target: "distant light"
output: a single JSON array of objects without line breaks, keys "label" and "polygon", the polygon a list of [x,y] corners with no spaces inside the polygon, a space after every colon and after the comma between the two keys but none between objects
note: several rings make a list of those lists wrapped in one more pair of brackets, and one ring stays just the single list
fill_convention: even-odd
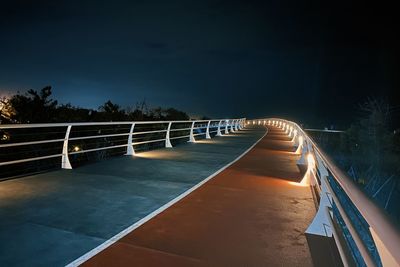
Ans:
[{"label": "distant light", "polygon": [[74,146],[73,149],[74,152],[77,152],[81,150],[79,146]]},{"label": "distant light", "polygon": [[7,141],[11,138],[10,137],[8,134],[4,133],[1,138],[2,141]]}]

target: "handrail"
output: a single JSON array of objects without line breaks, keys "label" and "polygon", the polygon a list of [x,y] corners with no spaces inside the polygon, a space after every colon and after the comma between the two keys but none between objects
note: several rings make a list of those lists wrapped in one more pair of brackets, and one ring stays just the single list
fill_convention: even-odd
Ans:
[{"label": "handrail", "polygon": [[339,184],[351,201],[353,203],[372,229],[376,232],[379,237],[391,254],[396,260],[400,266],[400,231],[383,210],[356,185],[353,180],[348,177],[345,173],[334,164],[330,157],[325,154],[316,144],[301,128],[298,124],[294,123],[303,133],[312,144],[313,148],[321,157],[335,179]]},{"label": "handrail", "polygon": [[[44,140],[34,140],[0,143],[0,148],[7,148],[54,143],[62,143],[62,147],[60,147],[61,154],[43,155],[36,157],[29,157],[0,162],[0,166],[10,165],[20,163],[57,157],[62,157],[61,162],[61,167],[65,169],[72,169],[69,159],[69,155],[79,154],[116,148],[127,147],[127,151],[126,155],[135,155],[134,146],[159,142],[165,142],[165,147],[172,147],[170,140],[189,137],[189,142],[195,142],[195,137],[202,135],[207,139],[211,138],[210,134],[215,132],[220,133],[223,126],[234,128],[244,127],[245,118],[239,119],[188,120],[164,121],[127,121],[117,122],[57,123],[18,124],[0,124],[0,131],[16,129],[52,128],[63,127],[67,128],[58,134],[64,133],[66,137],[60,138],[60,137]],[[73,151],[69,151],[69,141],[76,141],[105,138],[111,138],[114,137],[122,137],[127,138],[126,144],[109,144],[101,147],[84,149]],[[122,128],[118,133],[109,133],[77,137],[76,136],[70,137],[70,133],[78,127],[93,126],[97,127],[122,125],[131,126],[121,133]],[[156,130],[148,129],[141,131],[136,131],[138,125],[149,125],[162,126],[162,129]],[[181,128],[172,128],[172,125],[181,125]],[[179,134],[170,138],[172,132]],[[210,131],[210,128],[217,128],[217,131]],[[159,134],[163,134],[166,136],[161,138]],[[188,128],[185,124],[192,124]],[[188,131],[190,131],[189,135],[184,134]],[[181,131],[184,135],[179,135]]]},{"label": "handrail", "polygon": [[[400,230],[382,209],[356,185],[354,181],[347,176],[342,170],[335,165],[333,161],[297,123],[277,118],[269,118],[265,119],[248,120],[247,124],[264,124],[277,126],[284,129],[291,137],[292,132],[298,130],[298,138],[300,144],[300,135],[304,140],[304,148],[302,148],[302,154],[307,153],[307,155],[313,155],[314,159],[319,157],[322,161],[324,166],[342,189],[349,199],[354,205],[358,211],[368,224],[370,228],[370,233],[374,241],[383,265],[391,266],[394,264],[400,267]],[[369,254],[366,250],[365,245],[357,245],[360,252],[368,266],[374,266],[375,264]],[[336,199],[335,204],[338,201],[333,190],[328,183],[329,193]],[[349,231],[357,239],[355,231],[350,224]],[[346,216],[346,224],[351,223]],[[340,213],[342,217],[348,215]],[[325,207],[323,207],[325,216],[326,214]],[[295,141],[295,133],[292,140]],[[384,246],[379,245],[380,243]]]},{"label": "handrail", "polygon": [[[177,120],[175,121],[128,121],[106,122],[83,122],[61,123],[43,123],[21,124],[0,124],[0,129],[26,128],[35,128],[52,127],[56,127],[79,126],[94,126],[115,125],[130,125],[134,123],[138,125],[141,124],[166,124],[170,122],[177,123],[191,123],[194,121],[197,123],[202,122],[208,122],[209,120]],[[210,121],[216,121],[214,122],[221,121],[218,119],[214,119]],[[226,120],[225,118],[221,120]]]}]

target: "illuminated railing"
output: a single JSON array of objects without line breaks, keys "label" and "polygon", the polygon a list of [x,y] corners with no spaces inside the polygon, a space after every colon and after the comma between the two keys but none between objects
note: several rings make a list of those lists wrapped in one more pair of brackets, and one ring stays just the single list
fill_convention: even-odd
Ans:
[{"label": "illuminated railing", "polygon": [[[371,199],[342,171],[332,161],[307,134],[298,124],[285,120],[273,118],[246,121],[247,124],[273,126],[283,129],[297,147],[295,153],[301,155],[297,165],[304,166],[305,175],[299,185],[310,185],[318,207],[316,215],[306,232],[307,239],[309,243],[314,262],[318,266],[326,265],[327,257],[332,257],[331,251],[324,255],[331,255],[324,258],[322,250],[327,247],[320,241],[327,238],[335,242],[329,242],[335,244],[342,265],[347,266],[400,266],[400,231],[383,210]],[[314,243],[320,236],[322,239]]]},{"label": "illuminated railing", "polygon": [[[162,142],[166,148],[172,147],[171,141],[177,139],[183,139],[187,138],[189,142],[195,142],[196,137],[201,135],[210,140],[212,132],[219,136],[240,130],[244,127],[245,121],[244,117],[239,119],[205,120],[181,121],[152,121],[118,122],[63,123],[29,124],[6,124],[0,125],[0,151],[2,155],[0,162],[0,166],[5,166],[49,159],[56,158],[60,158],[61,168],[68,169],[73,169],[70,160],[70,156],[91,152],[109,150],[119,148],[126,148],[126,155],[135,155],[135,147],[142,145]],[[76,145],[71,145],[71,142],[85,141],[91,141],[93,143],[100,139],[104,140],[113,138],[120,138],[116,141],[110,141],[104,145],[87,148]],[[23,147],[29,148],[17,158],[11,157],[11,152],[16,149]],[[41,146],[45,146],[53,151],[57,149],[58,153],[42,153],[47,151]],[[40,151],[40,156],[26,156],[35,152]],[[37,136],[30,141],[29,137],[34,135]],[[16,134],[15,131],[21,131]]]}]

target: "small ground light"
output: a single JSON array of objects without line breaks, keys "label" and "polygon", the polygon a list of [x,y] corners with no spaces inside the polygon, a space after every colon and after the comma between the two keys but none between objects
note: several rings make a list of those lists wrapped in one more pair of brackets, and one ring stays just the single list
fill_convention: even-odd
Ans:
[{"label": "small ground light", "polygon": [[3,141],[7,141],[11,138],[10,137],[8,134],[3,134],[1,137],[1,140]]}]

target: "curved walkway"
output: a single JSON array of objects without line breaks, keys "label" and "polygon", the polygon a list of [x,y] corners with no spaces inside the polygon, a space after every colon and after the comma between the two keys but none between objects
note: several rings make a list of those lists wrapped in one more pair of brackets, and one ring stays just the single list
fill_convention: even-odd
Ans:
[{"label": "curved walkway", "polygon": [[182,143],[173,148],[167,148],[140,153],[134,157],[126,156],[116,157],[70,170],[57,170],[0,182],[0,266],[36,267],[57,266],[65,266],[94,248],[99,246],[122,231],[136,224],[193,187],[231,162],[246,151],[265,134],[265,128],[239,130],[238,131],[210,139],[200,139],[193,143]]},{"label": "curved walkway", "polygon": [[186,197],[84,263],[84,266],[312,266],[311,258],[304,233],[313,217],[315,210],[310,189],[296,185],[302,176],[296,165],[297,156],[293,153],[295,149],[292,143],[280,129],[270,127],[269,132],[255,147],[238,161]]}]

